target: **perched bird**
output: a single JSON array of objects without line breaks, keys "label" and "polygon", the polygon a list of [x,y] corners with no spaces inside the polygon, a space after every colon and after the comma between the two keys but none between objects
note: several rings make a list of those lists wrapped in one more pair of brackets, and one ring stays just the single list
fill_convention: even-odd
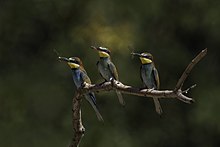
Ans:
[{"label": "perched bird", "polygon": [[[72,57],[68,58],[64,57],[59,57],[59,60],[67,62],[68,65],[70,66],[72,73],[73,80],[75,85],[77,89],[81,88],[83,86],[84,82],[91,84],[91,81],[86,72],[81,61],[78,57]],[[97,116],[98,120],[103,121],[103,119],[97,107],[96,100],[95,96],[93,92],[86,94],[84,94],[84,96],[87,100],[92,106],[95,111],[95,112]]]},{"label": "perched bird", "polygon": [[[117,70],[115,66],[111,60],[110,55],[110,50],[106,48],[102,47],[96,47],[92,46],[90,47],[98,51],[100,59],[97,63],[98,70],[101,75],[104,79],[106,81],[110,81],[111,79],[112,78],[116,80],[119,80],[118,74]],[[120,104],[124,106],[125,104],[125,102],[122,96],[121,92],[120,92],[116,90],[116,93],[118,97]]]},{"label": "perched bird", "polygon": [[[140,53],[142,54],[136,53],[130,53],[134,56],[138,56],[140,59],[142,64],[140,69],[140,73],[141,79],[145,87],[149,89],[159,89],[160,84],[159,79],[159,77],[157,69],[155,67],[153,60],[153,56],[149,53]],[[160,116],[162,113],[162,109],[158,98],[153,98],[155,106],[156,111]]]}]

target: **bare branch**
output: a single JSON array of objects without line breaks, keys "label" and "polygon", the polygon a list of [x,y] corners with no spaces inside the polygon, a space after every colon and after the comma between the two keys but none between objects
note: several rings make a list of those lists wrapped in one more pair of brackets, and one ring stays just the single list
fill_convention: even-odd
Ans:
[{"label": "bare branch", "polygon": [[196,87],[196,84],[193,85],[182,92],[182,93],[186,93],[187,94],[189,90],[190,90]]},{"label": "bare branch", "polygon": [[176,98],[186,103],[192,103],[194,100],[191,98],[182,95],[182,91],[176,92],[175,92],[172,90],[160,90],[146,89],[136,88],[131,86],[125,85],[122,83],[113,79],[112,82],[105,82],[104,84],[100,85],[91,85],[87,83],[85,83],[85,87],[79,92],[84,93],[86,93],[99,91],[103,91],[116,90],[116,89],[122,93],[139,96],[150,98]]},{"label": "bare branch", "polygon": [[203,50],[202,50],[191,62],[187,67],[185,70],[177,83],[176,87],[175,87],[174,91],[178,91],[176,90],[181,89],[186,79],[193,68],[207,53],[207,48]]},{"label": "bare branch", "polygon": [[81,97],[83,94],[91,92],[106,91],[116,90],[121,92],[122,93],[139,96],[151,98],[175,98],[183,102],[190,104],[194,102],[195,101],[191,98],[183,94],[186,93],[191,89],[195,87],[195,84],[184,91],[181,90],[181,89],[185,80],[186,79],[193,68],[206,54],[208,49],[204,49],[191,61],[187,67],[178,81],[176,86],[174,90],[160,90],[146,89],[133,87],[122,83],[113,79],[109,82],[106,82],[102,84],[93,84],[84,83],[82,88],[77,91],[76,94],[73,99],[73,113],[72,115],[73,119],[74,137],[73,137],[71,145],[68,147],[79,147],[79,144],[85,132],[85,129],[82,124],[81,113]]},{"label": "bare branch", "polygon": [[81,94],[77,91],[73,99],[72,106],[72,122],[73,126],[74,134],[72,141],[69,147],[79,147],[80,142],[82,138],[84,135],[85,129],[82,124],[81,113]]}]

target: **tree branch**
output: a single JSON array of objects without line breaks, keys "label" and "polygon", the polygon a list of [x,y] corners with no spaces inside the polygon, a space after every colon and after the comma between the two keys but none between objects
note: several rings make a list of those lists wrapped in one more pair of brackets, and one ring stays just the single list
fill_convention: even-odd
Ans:
[{"label": "tree branch", "polygon": [[191,103],[194,101],[193,99],[183,95],[181,90],[176,92],[173,90],[162,90],[144,89],[138,88],[126,85],[125,85],[122,83],[113,79],[112,80],[111,82],[105,82],[104,84],[100,85],[93,85],[85,83],[83,89],[80,90],[80,93],[85,93],[101,91],[105,91],[116,90],[116,89],[122,93],[139,96],[150,98],[176,98],[186,103]]},{"label": "tree branch", "polygon": [[76,93],[73,99],[72,108],[72,121],[74,133],[74,135],[72,139],[72,141],[69,147],[79,147],[80,142],[82,138],[84,135],[85,129],[82,124],[81,113],[81,102],[82,98],[80,93],[78,92],[80,91],[76,91]]},{"label": "tree branch", "polygon": [[195,65],[207,54],[207,48],[203,50],[191,61],[191,62],[187,67],[185,70],[177,83],[176,87],[175,87],[174,91],[178,91],[176,90],[181,89],[184,83],[184,82]]},{"label": "tree branch", "polygon": [[193,68],[207,53],[207,49],[204,49],[191,61],[187,67],[178,81],[174,89],[175,90],[160,90],[146,89],[129,86],[122,83],[113,79],[109,82],[106,82],[102,84],[93,84],[84,83],[83,87],[77,91],[73,99],[73,113],[72,115],[73,119],[74,137],[73,137],[71,145],[68,147],[78,147],[83,136],[85,131],[85,129],[82,124],[81,113],[81,98],[85,93],[103,91],[107,91],[116,90],[121,92],[122,93],[139,96],[151,98],[175,98],[183,102],[190,104],[194,102],[195,101],[191,98],[183,94],[186,93],[191,89],[195,87],[196,86],[191,86],[191,87],[184,91],[181,90],[182,87],[184,82]]}]

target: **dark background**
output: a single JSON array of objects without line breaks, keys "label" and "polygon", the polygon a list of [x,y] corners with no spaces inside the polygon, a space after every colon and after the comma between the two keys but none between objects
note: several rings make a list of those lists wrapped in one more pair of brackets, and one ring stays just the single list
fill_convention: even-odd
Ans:
[{"label": "dark background", "polygon": [[161,89],[172,89],[183,71],[191,60],[195,56],[204,48],[208,48],[208,55],[193,69],[184,86],[184,89],[196,83],[197,87],[187,94],[195,99],[196,103],[189,105],[174,99],[162,99],[161,102],[164,113],[161,119],[155,112],[152,99],[128,95],[124,95],[127,104],[125,108],[121,107],[114,92],[101,92],[96,94],[99,107],[105,121],[104,125],[98,121],[88,101],[83,101],[82,112],[84,125],[87,130],[80,147],[142,147],[146,146],[155,147],[179,147],[194,146],[203,147],[220,145],[220,125],[220,112],[219,60],[220,46],[219,42],[220,34],[220,0],[138,0],[134,1],[116,0],[109,1],[105,0],[86,1],[76,0],[1,0],[0,5],[0,140],[0,147],[65,147],[70,143],[72,135],[71,112],[71,104],[75,89],[72,81],[71,72],[68,66],[58,61],[53,49],[57,50],[62,56],[77,56],[81,58],[88,73],[93,83],[98,83],[102,81],[95,64],[98,59],[98,53],[91,49],[90,45],[105,46],[111,49],[113,61],[117,67],[121,82],[138,87],[142,86],[139,74],[140,61],[136,57],[132,60],[128,46],[134,47],[137,52],[149,52],[154,55],[155,63],[160,75]]}]

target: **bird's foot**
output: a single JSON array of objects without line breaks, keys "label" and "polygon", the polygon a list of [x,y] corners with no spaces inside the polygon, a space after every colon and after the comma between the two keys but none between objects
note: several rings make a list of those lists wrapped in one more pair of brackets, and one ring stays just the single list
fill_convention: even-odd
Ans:
[{"label": "bird's foot", "polygon": [[149,92],[153,92],[151,91],[155,90],[155,88],[151,88],[147,90],[149,90]]},{"label": "bird's foot", "polygon": [[84,88],[86,86],[86,82],[84,82],[81,84],[81,88]]},{"label": "bird's foot", "polygon": [[99,86],[103,85],[106,81],[104,81],[98,84]]}]

